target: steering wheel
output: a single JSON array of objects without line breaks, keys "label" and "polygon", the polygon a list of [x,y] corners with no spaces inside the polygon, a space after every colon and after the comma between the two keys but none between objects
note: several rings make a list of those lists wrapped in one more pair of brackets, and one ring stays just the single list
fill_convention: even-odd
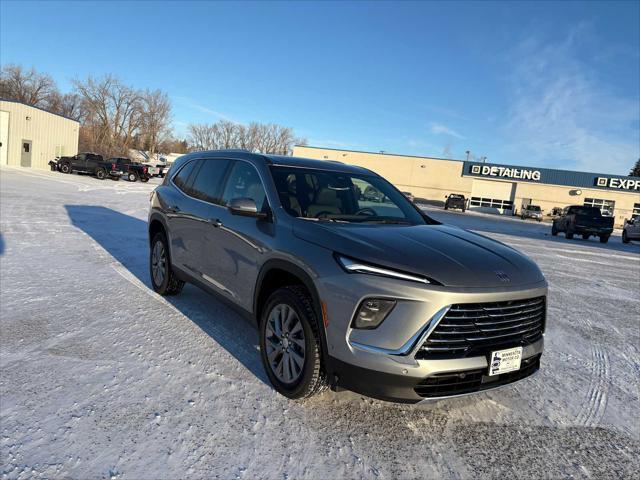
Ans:
[{"label": "steering wheel", "polygon": [[375,210],[369,207],[365,207],[357,211],[356,214],[357,215],[376,216],[377,214]]}]

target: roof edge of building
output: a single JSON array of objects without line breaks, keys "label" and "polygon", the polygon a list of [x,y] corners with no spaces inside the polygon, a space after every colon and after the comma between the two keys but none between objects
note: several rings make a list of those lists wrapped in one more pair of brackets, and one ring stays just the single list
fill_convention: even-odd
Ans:
[{"label": "roof edge of building", "polygon": [[23,102],[20,101],[3,98],[0,97],[0,102],[4,102],[13,103],[21,105],[39,110],[68,120],[73,121],[80,124],[79,120],[60,114],[50,111],[46,109]]}]

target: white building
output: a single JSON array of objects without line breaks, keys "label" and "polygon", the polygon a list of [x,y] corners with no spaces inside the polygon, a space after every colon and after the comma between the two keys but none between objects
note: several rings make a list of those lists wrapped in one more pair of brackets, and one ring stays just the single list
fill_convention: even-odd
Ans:
[{"label": "white building", "polygon": [[74,155],[78,152],[79,129],[79,122],[41,109],[18,102],[5,100],[0,100],[0,165],[10,165],[45,169],[49,168],[48,162],[56,157]]}]

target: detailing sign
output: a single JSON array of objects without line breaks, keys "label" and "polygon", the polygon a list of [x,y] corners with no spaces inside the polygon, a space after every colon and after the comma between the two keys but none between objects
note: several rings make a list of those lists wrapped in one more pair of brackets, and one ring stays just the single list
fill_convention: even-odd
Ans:
[{"label": "detailing sign", "polygon": [[541,173],[539,170],[534,170],[521,168],[483,165],[471,165],[471,174],[477,175],[515,179],[519,179],[536,181],[540,181]]},{"label": "detailing sign", "polygon": [[640,190],[640,180],[632,178],[624,178],[596,177],[596,186],[600,187],[620,189],[627,190]]}]

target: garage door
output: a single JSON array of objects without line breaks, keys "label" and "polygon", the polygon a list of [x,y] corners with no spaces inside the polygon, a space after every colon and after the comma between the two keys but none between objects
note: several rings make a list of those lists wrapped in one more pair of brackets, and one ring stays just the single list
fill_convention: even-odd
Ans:
[{"label": "garage door", "polygon": [[513,201],[516,184],[512,182],[477,180],[473,180],[471,196],[469,207],[470,209],[479,210],[492,213],[506,214],[511,215],[513,210]]}]

